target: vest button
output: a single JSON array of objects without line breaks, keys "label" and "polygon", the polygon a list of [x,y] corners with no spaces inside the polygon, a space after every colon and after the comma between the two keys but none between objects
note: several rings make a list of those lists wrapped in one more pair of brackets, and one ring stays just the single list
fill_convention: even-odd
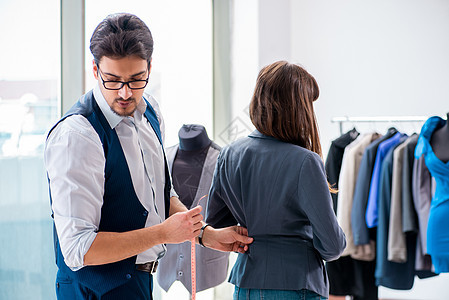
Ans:
[{"label": "vest button", "polygon": [[183,254],[180,254],[179,257],[181,259],[183,259],[184,255],[183,257]]},{"label": "vest button", "polygon": [[128,280],[132,278],[132,275],[130,274],[126,274],[126,279],[128,279]]},{"label": "vest button", "polygon": [[183,276],[183,272],[181,271],[179,271],[178,274],[179,276]]},{"label": "vest button", "polygon": [[147,217],[148,215],[148,210],[147,212],[146,210],[142,213],[144,217]]}]

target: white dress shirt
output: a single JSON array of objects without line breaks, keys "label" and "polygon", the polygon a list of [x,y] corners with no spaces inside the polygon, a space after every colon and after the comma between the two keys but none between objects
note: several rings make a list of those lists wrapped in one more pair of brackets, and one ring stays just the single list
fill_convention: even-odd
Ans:
[{"label": "white dress shirt", "polygon": [[[60,123],[52,132],[47,140],[44,157],[50,184],[55,225],[62,253],[66,264],[74,271],[81,269],[84,265],[84,257],[95,238],[99,228],[104,191],[104,178],[105,159],[102,144],[98,135],[87,119],[80,115],[72,115]],[[164,193],[165,175],[163,149],[153,129],[143,114],[146,109],[146,103],[142,100],[134,113],[133,117],[122,117],[113,112],[101,92],[97,84],[93,91],[95,99],[111,128],[115,129],[121,144],[129,169],[136,194],[141,203],[149,213],[146,221],[145,228],[161,223],[165,217]],[[163,256],[166,249],[164,245],[157,245],[137,255],[136,263],[144,263],[156,260]],[[143,95],[154,109],[159,120],[162,139],[164,139],[164,124],[157,102],[148,94]],[[172,188],[171,196],[177,196]]]}]

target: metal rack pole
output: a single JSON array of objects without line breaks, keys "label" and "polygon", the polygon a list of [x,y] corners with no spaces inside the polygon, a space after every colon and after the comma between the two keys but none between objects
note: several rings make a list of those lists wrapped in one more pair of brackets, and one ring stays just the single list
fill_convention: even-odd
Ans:
[{"label": "metal rack pole", "polygon": [[332,123],[339,123],[340,134],[343,134],[343,123],[359,123],[364,122],[368,123],[379,122],[423,122],[427,120],[429,116],[385,116],[363,117],[349,117],[346,116],[342,117],[333,117],[331,120]]}]

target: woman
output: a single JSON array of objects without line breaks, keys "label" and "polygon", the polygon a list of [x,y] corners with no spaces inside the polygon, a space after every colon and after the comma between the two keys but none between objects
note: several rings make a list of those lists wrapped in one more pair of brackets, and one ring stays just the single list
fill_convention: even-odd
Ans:
[{"label": "woman", "polygon": [[[344,234],[338,225],[332,206],[329,186],[327,182],[321,155],[321,150],[313,104],[319,95],[319,88],[314,78],[302,68],[281,60],[260,70],[250,108],[250,118],[257,129],[247,137],[236,141],[222,150],[217,162],[207,210],[207,223],[215,227],[223,227],[238,224],[248,229],[248,236],[255,238],[245,254],[240,253],[231,273],[229,281],[235,285],[234,299],[328,299],[328,280],[323,260],[328,261],[338,258],[346,244]],[[203,237],[203,243],[208,246],[206,227]]]}]

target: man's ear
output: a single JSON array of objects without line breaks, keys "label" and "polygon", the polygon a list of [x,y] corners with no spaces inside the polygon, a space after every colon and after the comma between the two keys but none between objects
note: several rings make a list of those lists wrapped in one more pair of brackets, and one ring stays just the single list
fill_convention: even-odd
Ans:
[{"label": "man's ear", "polygon": [[93,68],[93,74],[96,80],[98,80],[98,68],[97,64],[96,64],[94,59],[92,60]]}]

